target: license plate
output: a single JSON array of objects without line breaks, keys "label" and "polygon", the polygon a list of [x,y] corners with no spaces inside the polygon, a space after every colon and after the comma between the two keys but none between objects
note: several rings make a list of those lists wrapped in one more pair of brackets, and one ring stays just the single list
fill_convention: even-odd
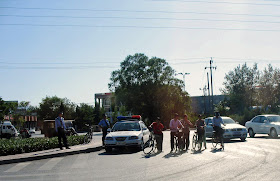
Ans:
[{"label": "license plate", "polygon": [[123,142],[117,142],[116,145],[125,145],[127,143]]},{"label": "license plate", "polygon": [[234,132],[234,134],[232,135],[236,136],[240,136],[242,134],[239,132]]}]

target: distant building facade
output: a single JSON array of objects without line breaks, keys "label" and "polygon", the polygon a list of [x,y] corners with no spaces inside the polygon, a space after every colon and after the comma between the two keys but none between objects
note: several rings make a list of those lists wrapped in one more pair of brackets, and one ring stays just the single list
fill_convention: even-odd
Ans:
[{"label": "distant building facade", "polygon": [[[210,97],[208,96],[194,96],[189,98],[191,98],[191,103],[192,111],[197,114],[211,114]],[[226,95],[214,95],[213,97],[213,101],[214,105],[216,105],[218,104],[226,98]]]}]

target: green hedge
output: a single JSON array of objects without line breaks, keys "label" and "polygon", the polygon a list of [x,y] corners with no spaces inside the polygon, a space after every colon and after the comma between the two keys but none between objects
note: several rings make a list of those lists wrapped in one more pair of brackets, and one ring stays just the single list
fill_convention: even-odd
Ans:
[{"label": "green hedge", "polygon": [[[38,151],[46,150],[56,148],[58,148],[58,140],[57,136],[52,138],[39,138],[15,139],[1,139],[0,142],[0,156],[16,154],[33,152]],[[85,143],[84,142],[84,136],[82,135],[80,136],[69,136],[67,137],[68,145],[71,146],[81,144]]]}]

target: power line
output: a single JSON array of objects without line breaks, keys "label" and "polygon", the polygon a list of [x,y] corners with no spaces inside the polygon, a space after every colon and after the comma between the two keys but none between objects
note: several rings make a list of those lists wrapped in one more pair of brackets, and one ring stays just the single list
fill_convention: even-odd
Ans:
[{"label": "power line", "polygon": [[244,20],[224,19],[215,19],[195,18],[160,18],[146,17],[148,18],[142,17],[124,17],[118,16],[120,17],[114,16],[62,16],[36,15],[0,15],[0,17],[8,17],[27,18],[64,18],[83,19],[116,19],[135,20],[163,20],[182,21],[203,21],[222,22],[233,22],[252,23],[262,23],[279,24],[280,22],[280,21],[273,21],[253,20]]},{"label": "power line", "polygon": [[118,25],[120,26],[114,25],[88,25],[68,24],[63,24],[65,25],[57,24],[38,24],[18,23],[2,23],[0,26],[23,26],[42,27],[71,27],[90,28],[124,28],[143,29],[172,29],[191,30],[212,30],[231,31],[245,31],[264,32],[280,32],[280,29],[252,29],[232,28],[220,28],[202,27],[181,27],[169,26],[171,27],[165,26],[143,26],[123,25]]},{"label": "power line", "polygon": [[251,14],[231,13],[225,13],[207,12],[187,11],[172,11],[152,10],[128,10],[122,9],[124,10],[118,9],[94,9],[80,9],[74,8],[76,9],[58,8],[37,8],[15,7],[0,7],[0,9],[8,9],[27,10],[39,10],[58,11],[80,11],[99,12],[116,12],[135,13],[153,13],[172,14],[196,14],[213,15],[217,15],[236,16],[249,16],[268,17],[280,17],[280,15],[262,14]]},{"label": "power line", "polygon": [[167,2],[176,2],[193,3],[199,3],[216,4],[222,4],[239,5],[246,5],[263,6],[280,6],[280,4],[276,4],[260,3],[247,3],[241,2],[243,3],[238,2],[224,1],[206,1],[198,0],[194,1],[190,0],[152,0],[150,1]]}]

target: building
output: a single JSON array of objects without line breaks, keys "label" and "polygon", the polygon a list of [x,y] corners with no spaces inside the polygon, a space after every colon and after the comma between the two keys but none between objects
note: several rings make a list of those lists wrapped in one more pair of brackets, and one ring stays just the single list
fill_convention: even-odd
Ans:
[{"label": "building", "polygon": [[[211,114],[211,109],[209,96],[194,96],[189,98],[191,98],[191,103],[192,111],[197,114]],[[226,96],[224,95],[214,95],[213,97],[213,101],[214,105],[216,105],[218,104],[226,98]]]}]

